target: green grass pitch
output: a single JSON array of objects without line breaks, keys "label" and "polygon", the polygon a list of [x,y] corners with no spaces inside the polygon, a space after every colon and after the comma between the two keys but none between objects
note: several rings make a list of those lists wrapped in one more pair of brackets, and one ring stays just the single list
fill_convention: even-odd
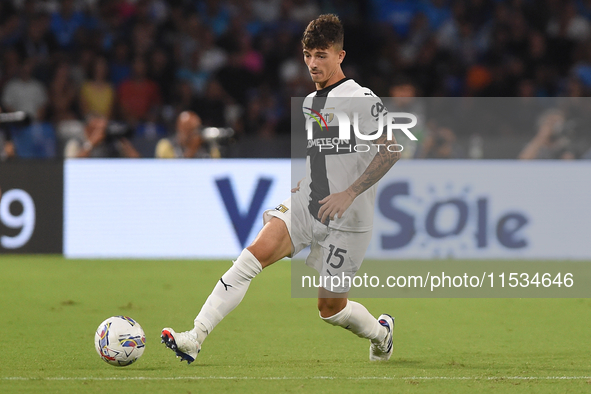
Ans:
[{"label": "green grass pitch", "polygon": [[[591,392],[591,299],[361,299],[373,314],[390,313],[396,317],[395,351],[389,363],[368,362],[368,342],[342,329],[330,326],[319,319],[315,299],[291,299],[290,294],[290,265],[286,260],[271,267],[254,280],[242,304],[219,325],[206,341],[198,358],[192,365],[182,364],[159,341],[160,330],[167,325],[180,330],[191,329],[193,318],[220,276],[230,265],[230,261],[135,261],[67,260],[58,256],[0,256],[0,297],[0,393],[140,393],[163,392],[185,393],[274,392],[304,393],[317,392],[353,393],[370,392],[450,393],[477,392]],[[107,317],[121,314],[131,316],[141,324],[147,336],[147,347],[142,359],[129,367],[117,368],[104,363],[95,352],[93,341],[95,329]]]}]

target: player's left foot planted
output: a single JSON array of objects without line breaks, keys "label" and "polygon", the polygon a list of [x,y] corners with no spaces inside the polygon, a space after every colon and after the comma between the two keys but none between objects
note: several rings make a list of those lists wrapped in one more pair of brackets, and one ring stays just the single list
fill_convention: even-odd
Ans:
[{"label": "player's left foot planted", "polygon": [[190,365],[195,359],[200,351],[200,345],[195,335],[188,331],[177,333],[172,328],[163,328],[161,335],[161,342],[176,353],[177,357],[181,359],[181,363],[184,359]]},{"label": "player's left foot planted", "polygon": [[389,360],[392,354],[393,348],[393,330],[395,325],[394,318],[387,314],[382,314],[378,319],[379,324],[386,328],[387,334],[381,342],[377,343],[371,342],[370,347],[370,361],[385,361]]}]

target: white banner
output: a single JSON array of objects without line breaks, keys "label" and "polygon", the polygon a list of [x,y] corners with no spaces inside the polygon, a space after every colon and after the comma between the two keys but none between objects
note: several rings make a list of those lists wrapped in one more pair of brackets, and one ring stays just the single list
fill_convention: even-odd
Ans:
[{"label": "white banner", "polygon": [[254,238],[262,226],[262,211],[275,207],[290,195],[290,160],[145,160],[83,159],[66,161],[64,167],[64,255],[68,257],[93,257],[116,258],[124,257],[155,258],[164,257],[235,258]]},{"label": "white banner", "polygon": [[[591,259],[591,244],[588,231],[591,220],[591,163],[550,161],[523,162],[511,161],[409,161],[398,162],[379,184],[376,200],[373,239],[366,256],[370,258],[464,258]],[[214,258],[235,258],[254,238],[261,227],[263,210],[273,208],[289,196],[292,180],[300,179],[295,168],[292,176],[291,160],[69,160],[65,162],[64,253],[67,257]]]}]

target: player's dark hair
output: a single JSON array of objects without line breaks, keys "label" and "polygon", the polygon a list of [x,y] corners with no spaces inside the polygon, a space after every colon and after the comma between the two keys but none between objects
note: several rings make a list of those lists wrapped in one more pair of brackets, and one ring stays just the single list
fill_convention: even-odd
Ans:
[{"label": "player's dark hair", "polygon": [[304,49],[326,49],[333,45],[339,50],[343,48],[344,38],[344,28],[338,16],[331,14],[323,14],[309,23],[303,34],[302,43]]}]

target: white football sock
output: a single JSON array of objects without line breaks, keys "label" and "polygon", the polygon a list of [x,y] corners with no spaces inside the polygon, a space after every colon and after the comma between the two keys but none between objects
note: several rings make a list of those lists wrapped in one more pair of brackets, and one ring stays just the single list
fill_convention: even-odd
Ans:
[{"label": "white football sock", "polygon": [[263,270],[260,263],[252,253],[248,250],[244,249],[231,268],[223,275],[214,288],[211,294],[206,301],[194,322],[195,327],[192,331],[197,335],[197,339],[201,344],[205,338],[225,316],[226,316],[242,301],[252,279]]},{"label": "white football sock", "polygon": [[362,304],[349,300],[345,308],[336,314],[326,318],[320,316],[323,320],[332,325],[342,327],[349,330],[360,337],[369,339],[376,343],[382,342],[387,334],[387,329],[379,323],[377,319],[371,315],[367,309]]}]

